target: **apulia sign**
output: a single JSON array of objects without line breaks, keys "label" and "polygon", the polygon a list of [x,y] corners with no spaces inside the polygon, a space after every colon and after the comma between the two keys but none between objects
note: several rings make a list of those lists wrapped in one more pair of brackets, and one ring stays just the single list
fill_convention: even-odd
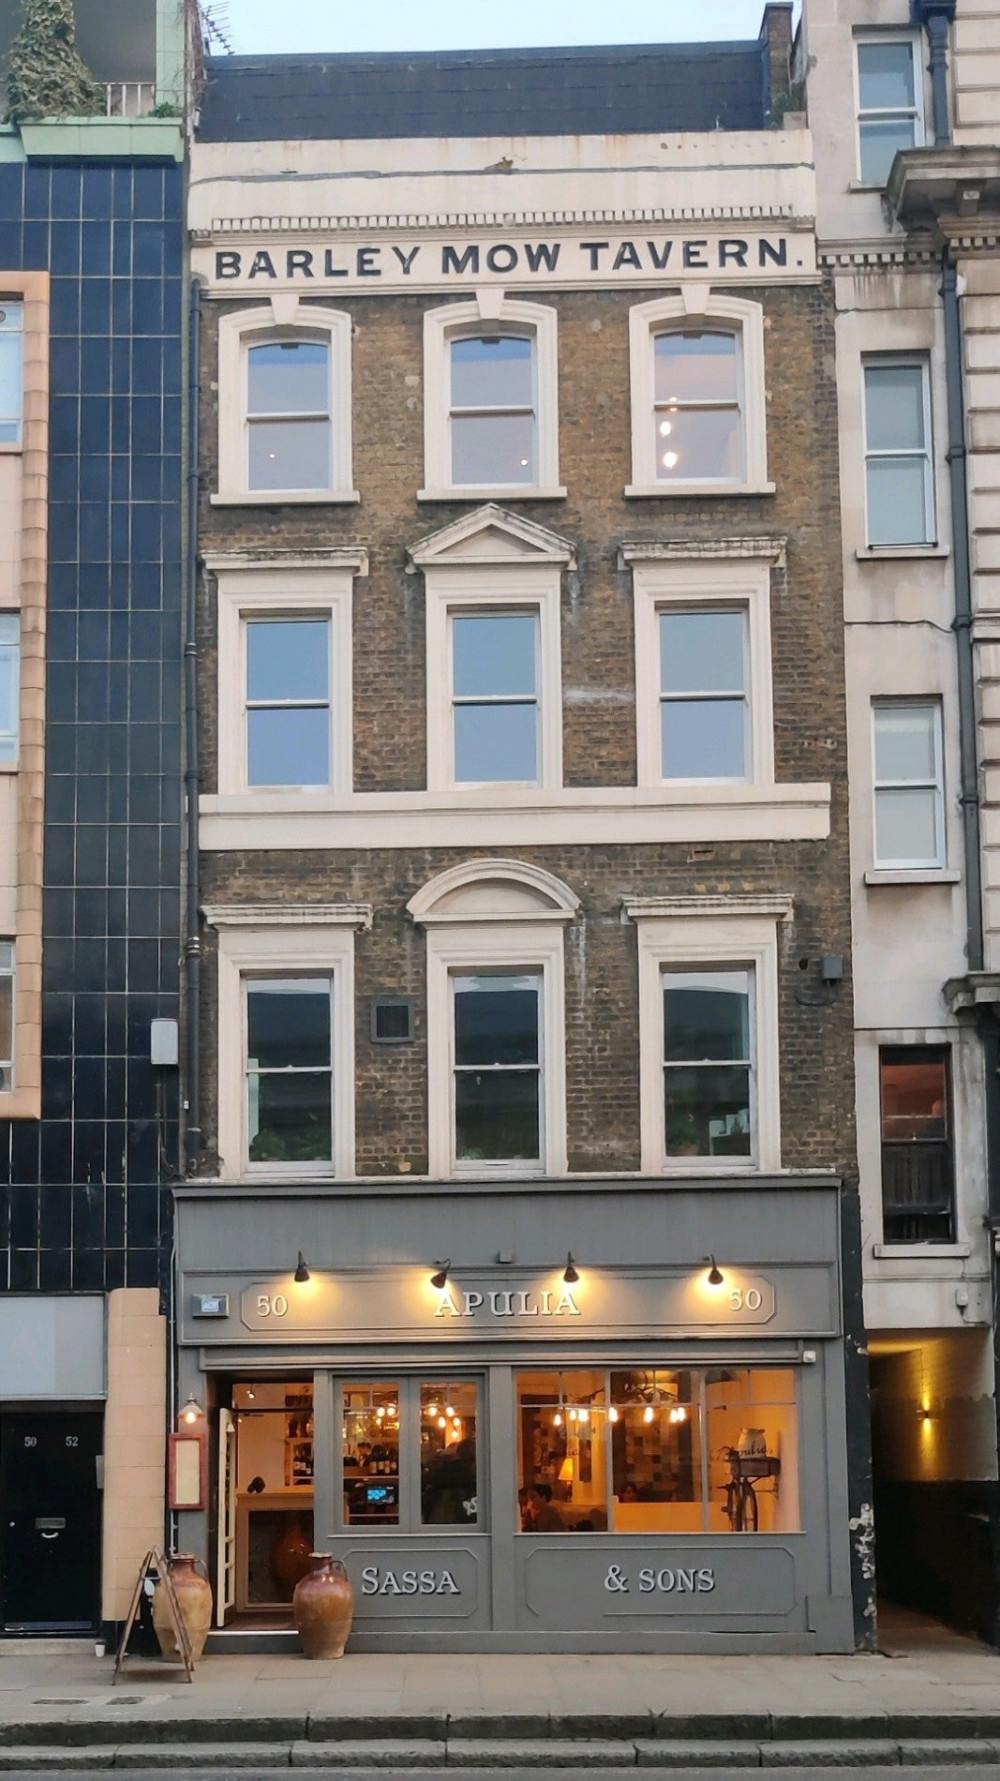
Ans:
[{"label": "apulia sign", "polygon": [[499,283],[522,288],[637,285],[658,285],[695,280],[761,282],[794,280],[816,276],[815,240],[808,232],[786,231],[718,233],[695,226],[683,234],[664,232],[662,225],[630,224],[627,232],[599,225],[585,234],[510,231],[501,237],[462,235],[393,236],[375,231],[364,237],[354,231],[322,237],[277,238],[248,232],[210,245],[194,243],[192,265],[217,295],[293,289],[308,292],[460,289]]},{"label": "apulia sign", "polygon": [[769,1324],[776,1315],[774,1283],[760,1274],[728,1273],[723,1288],[707,1286],[704,1269],[674,1272],[637,1270],[627,1275],[602,1269],[587,1270],[572,1284],[562,1280],[562,1269],[535,1277],[524,1272],[472,1276],[459,1273],[440,1287],[432,1286],[423,1268],[322,1272],[314,1269],[305,1284],[286,1277],[254,1280],[225,1296],[226,1308],[238,1304],[240,1325],[252,1335],[273,1341],[291,1340],[306,1333],[345,1339],[364,1335],[374,1340],[390,1340],[405,1336],[447,1340],[465,1337],[523,1340],[526,1336],[571,1337],[613,1328],[647,1331],[654,1328],[757,1327]]}]

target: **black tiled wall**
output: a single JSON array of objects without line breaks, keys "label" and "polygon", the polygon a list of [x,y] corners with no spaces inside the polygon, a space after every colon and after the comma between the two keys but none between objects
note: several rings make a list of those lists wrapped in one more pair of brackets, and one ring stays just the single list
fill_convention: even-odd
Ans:
[{"label": "black tiled wall", "polygon": [[149,1064],[149,1021],[177,1014],[179,975],[183,212],[181,169],[172,165],[0,165],[0,270],[52,271],[46,815],[43,980],[43,1120],[0,1122],[0,1291],[95,1289],[157,1284],[170,1207],[164,1184],[176,1166],[176,1081]]}]

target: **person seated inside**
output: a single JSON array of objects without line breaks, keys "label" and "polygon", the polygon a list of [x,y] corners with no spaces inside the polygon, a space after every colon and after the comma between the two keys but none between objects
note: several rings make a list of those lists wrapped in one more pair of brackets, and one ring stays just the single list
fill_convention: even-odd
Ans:
[{"label": "person seated inside", "polygon": [[565,1531],[565,1525],[552,1500],[553,1496],[552,1486],[543,1481],[534,1484],[529,1488],[528,1499],[532,1532]]}]

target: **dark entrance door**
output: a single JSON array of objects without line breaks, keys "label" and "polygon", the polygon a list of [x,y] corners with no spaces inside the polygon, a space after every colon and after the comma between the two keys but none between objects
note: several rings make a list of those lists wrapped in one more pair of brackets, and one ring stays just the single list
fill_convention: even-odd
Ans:
[{"label": "dark entrance door", "polygon": [[102,1418],[98,1413],[0,1414],[0,1609],[5,1632],[86,1631],[96,1626],[99,1615],[100,1500],[96,1460],[101,1447]]}]

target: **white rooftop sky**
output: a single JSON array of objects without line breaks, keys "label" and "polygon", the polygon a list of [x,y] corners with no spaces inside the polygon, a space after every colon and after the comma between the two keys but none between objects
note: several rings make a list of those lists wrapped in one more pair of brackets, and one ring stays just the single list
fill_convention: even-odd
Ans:
[{"label": "white rooftop sky", "polygon": [[330,0],[297,0],[289,7],[267,0],[210,0],[211,9],[227,30],[234,52],[245,54],[327,51],[372,51],[520,47],[756,38],[762,21],[764,0],[703,0],[699,7],[678,0],[635,0],[620,9],[609,8],[605,0],[505,0],[504,7],[470,6],[463,0],[370,0],[356,7],[333,6]]}]

